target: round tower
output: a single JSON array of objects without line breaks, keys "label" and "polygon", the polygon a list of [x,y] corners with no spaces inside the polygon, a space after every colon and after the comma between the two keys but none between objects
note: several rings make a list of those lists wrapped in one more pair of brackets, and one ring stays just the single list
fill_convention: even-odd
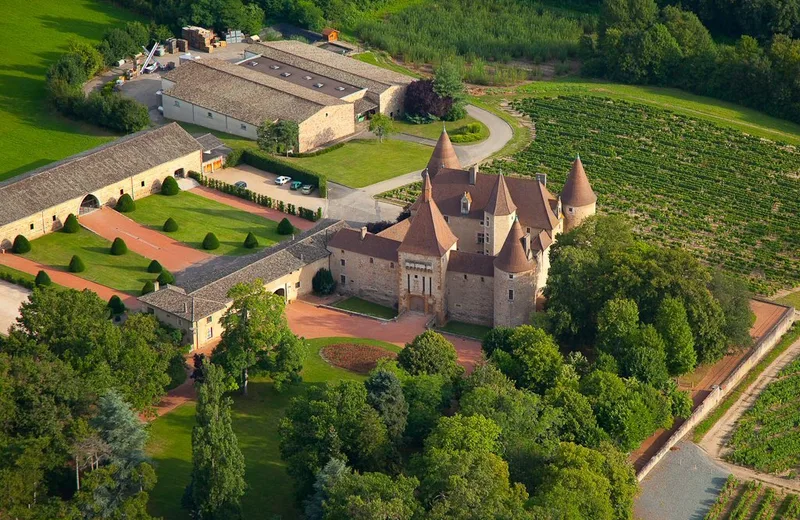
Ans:
[{"label": "round tower", "polygon": [[564,232],[568,232],[581,224],[586,218],[595,214],[597,197],[593,191],[579,156],[578,155],[572,166],[561,193],[561,199],[562,209],[564,216]]},{"label": "round tower", "polygon": [[453,169],[461,169],[461,165],[445,127],[443,126],[442,132],[438,140],[431,157],[427,165],[427,171],[431,178],[434,178],[442,168]]},{"label": "round tower", "polygon": [[494,256],[498,255],[503,246],[516,218],[517,207],[512,199],[502,172],[496,179],[494,186],[484,210],[484,254]]},{"label": "round tower", "polygon": [[524,233],[518,220],[515,220],[504,244],[499,254],[494,261],[494,284],[493,289],[494,295],[494,327],[514,327],[528,323],[531,315],[535,310],[535,300],[537,291],[536,264],[531,251],[530,235]]}]

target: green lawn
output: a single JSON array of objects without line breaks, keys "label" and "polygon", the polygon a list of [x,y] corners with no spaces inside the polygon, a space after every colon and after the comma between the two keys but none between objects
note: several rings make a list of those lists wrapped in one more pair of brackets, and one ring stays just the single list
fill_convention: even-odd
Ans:
[{"label": "green lawn", "polygon": [[789,305],[795,307],[795,309],[800,309],[800,291],[796,291],[776,300],[777,302],[785,305]]},{"label": "green lawn", "polygon": [[97,43],[107,30],[138,17],[102,0],[34,0],[23,2],[15,0],[0,0],[0,33],[7,35],[16,35],[14,44],[8,43],[0,54],[0,178],[2,180],[96,146],[114,137],[92,126],[69,121],[51,110],[45,100],[45,75],[48,68],[66,48],[66,43],[70,36]]},{"label": "green lawn", "polygon": [[[442,122],[434,122],[426,124],[414,124],[404,120],[395,120],[394,127],[396,132],[407,134],[434,140],[438,140],[442,130]],[[477,123],[481,126],[480,137],[474,141],[465,144],[470,144],[482,141],[489,137],[489,130],[485,125],[476,119],[470,116],[464,118],[456,121],[444,122],[448,132],[453,136],[462,128],[471,123]]]},{"label": "green lawn", "polygon": [[333,304],[332,307],[384,319],[391,319],[397,316],[397,311],[391,308],[384,306],[356,297],[351,297]]},{"label": "green lawn", "polygon": [[381,143],[377,140],[354,140],[347,143],[342,147],[331,152],[313,157],[288,159],[306,168],[326,175],[330,181],[354,188],[360,188],[410,172],[423,169],[426,165],[433,150],[432,147],[410,142],[388,139]]},{"label": "green lawn", "polygon": [[139,295],[146,281],[155,279],[155,275],[146,272],[150,260],[131,251],[124,255],[114,256],[109,253],[111,242],[82,228],[77,233],[69,234],[62,232],[49,233],[31,242],[31,251],[22,256],[58,270],[65,271],[73,255],[80,256],[86,267],[85,271],[76,275],[91,281],[134,295]]},{"label": "green lawn", "polygon": [[447,332],[476,339],[480,341],[492,329],[491,327],[461,322],[450,320],[443,327],[439,328],[440,331]]},{"label": "green lawn", "polygon": [[[293,485],[279,456],[278,425],[291,398],[300,395],[312,385],[343,379],[360,380],[364,377],[327,364],[319,355],[320,349],[327,345],[344,342],[373,345],[395,352],[400,351],[398,346],[369,339],[345,338],[322,338],[309,341],[309,349],[303,373],[304,383],[281,394],[276,391],[268,379],[256,377],[251,379],[248,396],[234,395],[233,425],[247,465],[246,476],[249,487],[243,499],[244,518],[269,518],[279,514],[283,520],[301,519],[300,510],[295,506]],[[191,471],[191,430],[194,425],[195,403],[189,403],[154,421],[150,428],[150,439],[147,450],[156,467],[158,483],[151,493],[150,512],[167,520],[188,519],[188,515],[180,508],[180,501]]]},{"label": "green lawn", "polygon": [[386,53],[377,51],[369,51],[352,56],[357,60],[410,76],[416,78],[421,78],[421,75],[393,61]]},{"label": "green lawn", "polygon": [[[5,279],[6,277],[10,277],[15,280],[20,280],[28,282],[34,282],[35,276],[25,272],[0,264],[0,279]],[[17,283],[15,281],[9,283]]]},{"label": "green lawn", "polygon": [[202,249],[202,242],[207,232],[213,232],[220,241],[220,248],[207,252],[220,255],[242,255],[252,253],[258,249],[248,249],[243,247],[243,242],[248,232],[252,231],[258,238],[259,248],[272,245],[287,237],[276,234],[277,222],[243,211],[213,200],[187,192],[182,192],[174,196],[154,195],[137,200],[135,210],[125,215],[140,223],[160,232],[165,221],[171,216],[178,223],[179,231],[165,234],[198,249]]}]

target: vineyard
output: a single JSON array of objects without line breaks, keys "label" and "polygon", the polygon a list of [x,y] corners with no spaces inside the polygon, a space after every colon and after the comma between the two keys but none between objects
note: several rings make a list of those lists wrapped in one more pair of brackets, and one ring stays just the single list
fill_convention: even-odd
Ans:
[{"label": "vineyard", "polygon": [[790,470],[794,471],[800,464],[800,431],[796,428],[800,422],[800,360],[795,360],[780,371],[776,380],[768,385],[758,397],[752,407],[746,411],[738,422],[729,442],[730,452],[727,457],[730,462],[754,468],[761,471],[773,473],[782,473]]},{"label": "vineyard", "polygon": [[716,501],[705,516],[703,520],[795,520],[800,518],[800,500],[797,495],[789,494],[790,495],[777,494],[773,488],[765,487],[760,483],[753,481],[743,483],[731,474],[724,485]]}]

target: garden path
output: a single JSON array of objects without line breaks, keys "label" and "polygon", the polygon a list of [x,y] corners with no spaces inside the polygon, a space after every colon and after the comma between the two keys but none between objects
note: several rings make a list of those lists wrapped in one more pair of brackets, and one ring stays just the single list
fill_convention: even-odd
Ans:
[{"label": "garden path", "polygon": [[314,227],[315,223],[297,216],[289,215],[273,209],[264,207],[252,202],[202,186],[197,186],[191,190],[191,193],[210,199],[214,200],[232,207],[278,222],[287,217],[291,223],[297,228],[304,230]]}]

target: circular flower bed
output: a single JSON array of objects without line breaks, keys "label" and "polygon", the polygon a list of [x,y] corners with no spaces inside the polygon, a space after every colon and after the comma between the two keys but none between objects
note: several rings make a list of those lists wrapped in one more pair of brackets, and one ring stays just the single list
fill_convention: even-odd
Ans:
[{"label": "circular flower bed", "polygon": [[360,344],[346,343],[326,346],[320,351],[321,356],[332,365],[361,374],[367,374],[375,367],[380,359],[388,358],[395,359],[397,354],[375,346]]}]

